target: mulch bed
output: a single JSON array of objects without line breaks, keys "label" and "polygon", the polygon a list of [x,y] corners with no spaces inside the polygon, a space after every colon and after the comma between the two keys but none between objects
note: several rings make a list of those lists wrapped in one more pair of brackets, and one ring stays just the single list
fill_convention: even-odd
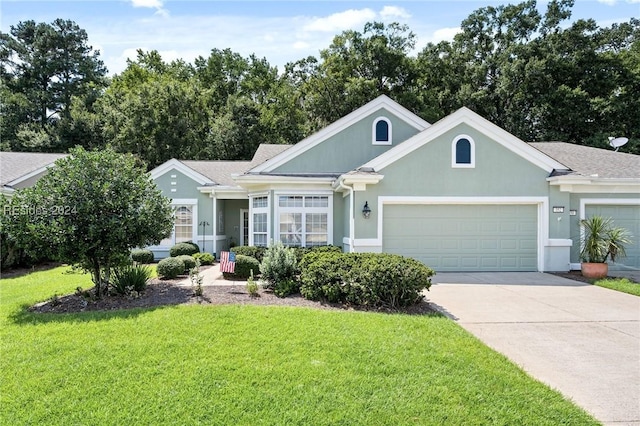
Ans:
[{"label": "mulch bed", "polygon": [[193,304],[210,305],[225,305],[232,304],[306,307],[320,309],[343,310],[359,310],[392,313],[401,313],[415,315],[433,314],[437,311],[424,300],[417,304],[400,310],[378,309],[370,309],[306,300],[299,294],[289,296],[285,298],[279,298],[270,291],[259,288],[258,297],[251,297],[247,291],[244,284],[230,285],[203,286],[203,296],[199,297],[194,296],[193,289],[189,286],[179,286],[178,282],[182,281],[187,277],[181,277],[174,280],[152,280],[148,285],[144,293],[137,297],[113,296],[105,297],[99,300],[92,300],[79,294],[73,294],[55,297],[30,307],[30,311],[40,313],[68,313],[92,311],[110,311],[137,308],[148,308],[164,306]]},{"label": "mulch bed", "polygon": [[[152,280],[143,294],[137,297],[111,296],[98,300],[93,300],[78,294],[57,296],[29,308],[31,312],[46,313],[67,313],[93,311],[108,311],[137,308],[147,308],[185,304],[222,305],[228,304],[286,306],[307,307],[321,309],[344,310],[357,310],[418,315],[425,315],[437,312],[426,300],[412,306],[400,310],[380,309],[373,309],[306,300],[298,294],[282,298],[277,297],[272,292],[259,288],[258,297],[251,297],[243,284],[219,286],[203,286],[204,295],[200,297],[195,296],[191,287],[177,285],[187,277],[183,276],[173,280]],[[573,271],[565,273],[553,273],[556,275],[590,284],[590,280],[583,277],[580,271]]]}]

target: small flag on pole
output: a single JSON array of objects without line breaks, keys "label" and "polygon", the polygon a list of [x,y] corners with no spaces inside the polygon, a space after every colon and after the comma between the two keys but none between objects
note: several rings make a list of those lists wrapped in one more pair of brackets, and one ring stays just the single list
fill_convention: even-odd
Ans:
[{"label": "small flag on pole", "polygon": [[221,251],[220,267],[220,271],[224,273],[224,272],[229,273],[234,273],[235,267],[236,254],[233,252]]}]

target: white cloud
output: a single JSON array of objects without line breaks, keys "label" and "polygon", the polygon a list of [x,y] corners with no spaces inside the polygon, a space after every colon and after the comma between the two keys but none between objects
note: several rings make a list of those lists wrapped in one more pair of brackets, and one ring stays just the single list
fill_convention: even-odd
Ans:
[{"label": "white cloud", "polygon": [[387,19],[392,18],[397,18],[408,19],[412,17],[404,8],[393,6],[384,6],[380,12],[380,16]]},{"label": "white cloud", "polygon": [[135,7],[150,8],[154,8],[159,9],[163,7],[163,1],[161,0],[131,0],[132,6]]},{"label": "white cloud", "polygon": [[442,28],[435,30],[429,38],[429,41],[436,43],[443,41],[452,41],[454,38],[454,36],[462,31],[460,27],[451,27],[447,28]]},{"label": "white cloud", "polygon": [[617,0],[596,0],[600,3],[606,4],[607,5],[612,6],[616,4]]},{"label": "white cloud", "polygon": [[169,15],[169,11],[163,8],[163,0],[131,0],[132,6],[135,8],[155,8],[156,10],[155,15],[167,18]]},{"label": "white cloud", "polygon": [[310,44],[306,42],[302,41],[298,41],[293,44],[293,48],[297,50],[301,50],[308,49],[310,46]]},{"label": "white cloud", "polygon": [[363,25],[368,21],[375,19],[376,13],[372,10],[368,8],[363,9],[351,9],[333,14],[326,17],[316,18],[304,26],[303,30],[310,32],[326,32],[335,33]]}]

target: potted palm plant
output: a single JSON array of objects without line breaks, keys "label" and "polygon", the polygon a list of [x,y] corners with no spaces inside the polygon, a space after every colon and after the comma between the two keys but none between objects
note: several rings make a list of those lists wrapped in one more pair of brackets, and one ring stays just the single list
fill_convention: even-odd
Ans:
[{"label": "potted palm plant", "polygon": [[596,215],[580,221],[582,227],[581,240],[581,248],[580,257],[582,261],[581,266],[583,276],[596,279],[606,277],[608,273],[608,268],[607,259],[615,262],[617,258],[626,256],[625,248],[624,246],[631,243],[631,237],[625,228],[615,227],[612,219]]}]

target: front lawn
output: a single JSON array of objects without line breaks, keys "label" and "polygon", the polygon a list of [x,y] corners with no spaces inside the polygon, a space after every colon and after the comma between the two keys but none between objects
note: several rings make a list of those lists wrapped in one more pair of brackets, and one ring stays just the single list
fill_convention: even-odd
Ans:
[{"label": "front lawn", "polygon": [[594,284],[595,285],[603,287],[638,296],[640,296],[640,283],[635,283],[626,278],[608,278],[595,281]]},{"label": "front lawn", "polygon": [[578,425],[599,424],[592,417],[541,383],[534,381],[504,357],[491,350],[447,318],[285,307],[192,305],[122,311],[69,314],[36,314],[25,311],[21,306],[91,285],[87,276],[65,274],[65,267],[0,281],[0,424],[98,424],[102,425],[143,424],[230,424],[237,425],[278,424],[377,425],[432,424],[573,424]]}]

